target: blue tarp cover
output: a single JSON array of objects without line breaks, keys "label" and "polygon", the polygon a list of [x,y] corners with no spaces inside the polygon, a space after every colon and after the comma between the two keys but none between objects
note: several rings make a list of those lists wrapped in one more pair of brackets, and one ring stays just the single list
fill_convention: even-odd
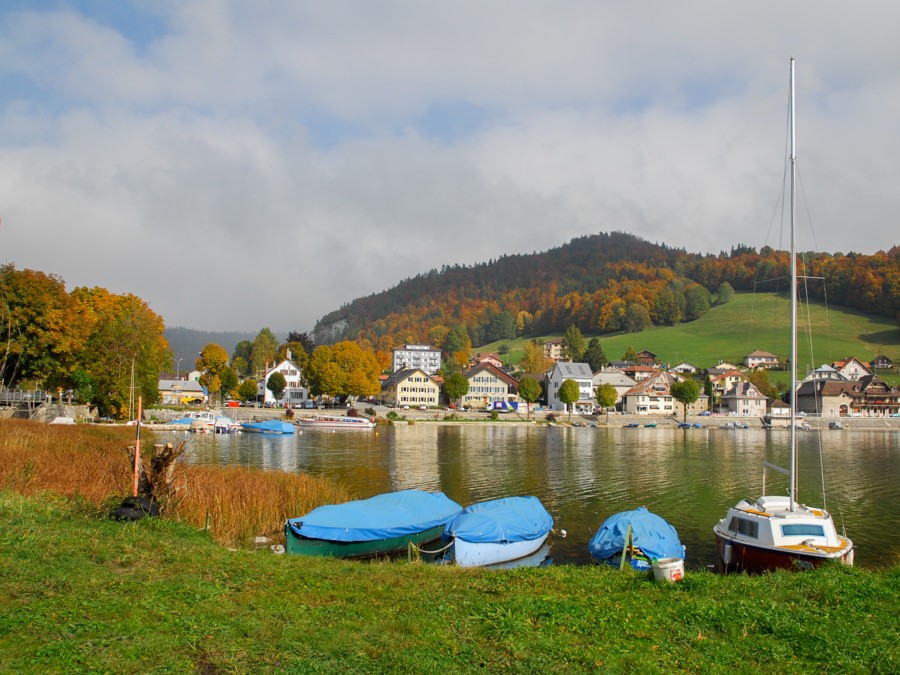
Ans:
[{"label": "blue tarp cover", "polygon": [[448,524],[444,532],[445,537],[457,537],[466,541],[476,543],[530,541],[548,533],[553,525],[553,519],[536,496],[510,497],[473,504],[467,507]]},{"label": "blue tarp cover", "polygon": [[462,507],[441,493],[434,493],[417,490],[405,490],[380,495],[367,499],[320,507],[299,518],[289,519],[288,523],[294,532],[303,537],[343,542],[376,541],[417,533],[445,524],[461,511]]},{"label": "blue tarp cover", "polygon": [[588,544],[589,553],[594,559],[604,560],[622,552],[630,524],[632,529],[632,542],[635,547],[640,548],[649,559],[676,558],[684,559],[684,550],[674,527],[662,518],[650,512],[643,506],[635,510],[618,513],[608,518],[601,526]]},{"label": "blue tarp cover", "polygon": [[259,422],[243,422],[241,426],[248,429],[274,433],[291,434],[295,434],[295,427],[290,423],[277,420],[268,420]]}]

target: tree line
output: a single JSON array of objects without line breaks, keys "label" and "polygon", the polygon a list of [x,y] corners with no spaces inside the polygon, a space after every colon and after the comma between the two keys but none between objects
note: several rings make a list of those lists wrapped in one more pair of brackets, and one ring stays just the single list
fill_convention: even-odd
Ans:
[{"label": "tree line", "polygon": [[[473,344],[480,345],[502,339],[558,333],[574,323],[589,333],[639,332],[653,326],[673,325],[699,318],[715,304],[726,303],[735,290],[787,292],[790,269],[789,253],[766,247],[758,251],[742,244],[720,254],[695,254],[646,241],[624,232],[584,236],[552,251],[527,255],[513,255],[472,266],[448,266],[405,280],[390,290],[358,299],[321,318],[312,334],[324,333],[325,328],[343,320],[348,327],[342,338],[368,340],[377,351],[405,343],[439,343],[454,325],[463,322]],[[803,290],[806,296],[866,312],[900,318],[900,246],[871,255],[809,252],[801,255],[802,274],[808,279]]]}]

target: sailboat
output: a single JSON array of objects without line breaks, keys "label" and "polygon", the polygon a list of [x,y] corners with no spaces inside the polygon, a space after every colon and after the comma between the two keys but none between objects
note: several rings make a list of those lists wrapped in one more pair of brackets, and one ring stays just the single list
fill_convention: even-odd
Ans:
[{"label": "sailboat", "polygon": [[[740,570],[758,572],[781,568],[788,569],[813,568],[830,561],[839,561],[848,565],[853,565],[854,553],[853,541],[838,532],[831,514],[824,508],[811,507],[797,502],[797,407],[796,398],[797,328],[797,278],[796,245],[794,229],[796,168],[794,59],[790,60],[790,234],[791,280],[790,441],[789,469],[785,469],[767,462],[763,463],[763,495],[754,502],[744,499],[728,510],[727,515],[714,526],[718,550],[726,570]],[[789,486],[787,497],[766,495],[766,468],[788,476]]]}]

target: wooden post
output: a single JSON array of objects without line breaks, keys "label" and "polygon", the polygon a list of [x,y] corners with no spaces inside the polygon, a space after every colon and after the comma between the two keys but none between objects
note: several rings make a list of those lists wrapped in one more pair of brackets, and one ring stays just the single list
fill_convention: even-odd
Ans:
[{"label": "wooden post", "polygon": [[134,474],[133,481],[132,496],[137,497],[138,495],[138,486],[141,460],[140,439],[140,433],[142,410],[142,398],[138,397],[138,411],[136,425],[136,437],[134,459]]}]

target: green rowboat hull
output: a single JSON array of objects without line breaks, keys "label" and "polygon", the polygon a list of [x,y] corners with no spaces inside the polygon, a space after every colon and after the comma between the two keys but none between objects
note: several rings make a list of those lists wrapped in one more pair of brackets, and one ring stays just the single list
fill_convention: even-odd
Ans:
[{"label": "green rowboat hull", "polygon": [[441,525],[419,532],[387,539],[355,542],[343,542],[302,537],[293,532],[289,525],[285,525],[286,551],[289,554],[342,558],[364,558],[395,554],[406,551],[410,543],[418,545],[427,544],[441,538],[445,526]]}]

